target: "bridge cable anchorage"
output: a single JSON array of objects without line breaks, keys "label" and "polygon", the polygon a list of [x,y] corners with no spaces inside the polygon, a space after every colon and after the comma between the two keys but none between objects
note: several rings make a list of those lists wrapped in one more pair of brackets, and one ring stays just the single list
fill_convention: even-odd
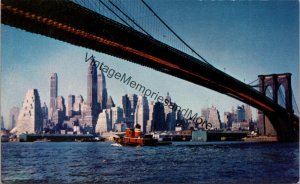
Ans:
[{"label": "bridge cable anchorage", "polygon": [[125,24],[129,27],[133,29],[135,29],[129,24],[121,17],[116,13],[108,6],[103,2],[101,1],[103,0],[97,0],[106,8],[118,18]]},{"label": "bridge cable anchorage", "polygon": [[138,24],[130,17],[123,11],[115,4],[110,0],[107,1],[111,4],[119,11],[127,18],[135,25],[140,29],[146,34],[151,37],[153,37],[151,35]]},{"label": "bridge cable anchorage", "polygon": [[159,15],[155,13],[153,9],[143,0],[140,1],[156,16],[154,17],[157,17],[163,25],[167,27],[168,30],[172,32],[175,36],[176,37],[187,47],[195,54],[201,59],[204,60],[201,62],[204,62],[214,68],[214,66],[213,66],[207,61],[199,54],[190,46],[177,34],[166,24],[166,22],[161,19]]}]

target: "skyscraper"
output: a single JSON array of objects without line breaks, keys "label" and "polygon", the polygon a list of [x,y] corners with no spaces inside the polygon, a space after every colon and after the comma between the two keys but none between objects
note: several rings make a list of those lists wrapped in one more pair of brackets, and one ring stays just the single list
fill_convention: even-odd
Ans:
[{"label": "skyscraper", "polygon": [[66,114],[65,100],[64,99],[62,96],[58,96],[56,99],[56,109],[53,113],[52,118],[52,122],[54,123],[56,130],[56,131],[60,131],[60,130],[62,127],[63,121],[65,120]]},{"label": "skyscraper", "polygon": [[131,108],[129,99],[127,94],[123,95],[125,96],[121,96],[121,108],[123,109],[124,113],[123,112],[124,121],[126,122],[129,117],[131,113]]},{"label": "skyscraper", "polygon": [[159,102],[156,102],[154,105],[153,116],[152,131],[162,131],[167,130],[167,126],[165,120],[164,106],[163,103]]},{"label": "skyscraper", "polygon": [[17,123],[16,127],[10,132],[17,134],[18,135],[22,133],[33,133],[42,131],[43,126],[42,121],[42,111],[41,107],[40,98],[37,89],[32,89],[27,91],[22,107],[19,114]]},{"label": "skyscraper", "polygon": [[11,130],[12,129],[16,126],[17,121],[19,113],[19,110],[21,110],[17,107],[13,107],[10,111],[9,124],[7,128]]},{"label": "skyscraper", "polygon": [[98,89],[97,87],[98,93],[98,102],[100,106],[100,110],[99,108],[100,112],[101,110],[106,108],[107,98],[108,98],[106,84],[106,80],[104,75],[102,71],[102,69],[98,75],[97,74]]},{"label": "skyscraper", "polygon": [[220,129],[221,125],[220,127],[221,124],[219,112],[216,108],[217,107],[212,107],[209,109],[209,113],[207,122],[211,124],[212,125],[212,129]]},{"label": "skyscraper", "polygon": [[111,96],[109,96],[109,97],[106,104],[106,109],[111,109],[109,108],[115,107],[114,101],[113,100]]},{"label": "skyscraper", "polygon": [[141,127],[141,132],[146,132],[147,122],[147,121],[149,117],[149,110],[148,101],[146,97],[142,96],[138,96],[138,100],[137,105],[135,111],[134,125],[139,124]]},{"label": "skyscraper", "polygon": [[[170,131],[174,131],[175,130],[176,122],[176,111],[169,107],[169,105],[165,105],[164,107],[165,117],[166,127],[167,125],[166,129]],[[169,103],[171,103],[171,96],[170,98],[169,93],[168,91],[166,98],[164,99],[168,100]]]},{"label": "skyscraper", "polygon": [[146,132],[149,132],[153,130],[153,122],[154,116],[153,118],[154,113],[153,115],[154,109],[154,103],[152,100],[149,104],[149,117],[147,121]]},{"label": "skyscraper", "polygon": [[56,100],[58,93],[58,78],[57,73],[52,73],[50,77],[50,96],[49,113],[49,117],[51,118],[56,108]]},{"label": "skyscraper", "polygon": [[101,134],[105,132],[111,131],[112,129],[111,113],[111,109],[103,109],[103,111],[99,114],[97,122],[95,129],[95,132]]},{"label": "skyscraper", "polygon": [[116,131],[114,130],[116,130],[115,128],[115,124],[117,123],[121,123],[122,120],[123,122],[123,109],[119,107],[112,107],[111,110],[111,116],[112,126],[112,130]]},{"label": "skyscraper", "polygon": [[98,116],[99,108],[97,100],[97,68],[93,58],[90,61],[89,68],[88,66],[87,85],[87,99],[84,104],[83,113],[83,122],[85,126],[87,131],[92,132],[94,132],[97,121]]},{"label": "skyscraper", "polygon": [[82,96],[80,95],[79,94],[76,98],[75,103],[73,107],[73,113],[77,115],[81,115],[83,108],[83,103],[84,101]]},{"label": "skyscraper", "polygon": [[251,107],[248,105],[246,105],[245,110],[245,119],[249,124],[252,120],[252,114]]},{"label": "skyscraper", "polygon": [[69,95],[68,98],[67,114],[67,116],[71,117],[73,114],[73,108],[75,101],[75,96],[73,95]]}]

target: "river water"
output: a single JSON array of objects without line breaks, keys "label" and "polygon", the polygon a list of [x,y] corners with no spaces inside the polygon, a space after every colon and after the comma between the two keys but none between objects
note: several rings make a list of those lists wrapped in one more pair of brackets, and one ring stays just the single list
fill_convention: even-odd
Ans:
[{"label": "river water", "polygon": [[2,143],[1,171],[3,183],[117,183],[232,183],[297,183],[299,179],[299,148],[298,143],[255,143],[233,142],[176,142],[171,145],[155,147],[124,147],[108,142],[54,142],[16,143]]}]

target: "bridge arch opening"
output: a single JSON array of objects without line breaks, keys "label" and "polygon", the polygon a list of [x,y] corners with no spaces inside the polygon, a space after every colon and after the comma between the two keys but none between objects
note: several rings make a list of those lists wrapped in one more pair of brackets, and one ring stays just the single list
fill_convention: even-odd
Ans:
[{"label": "bridge arch opening", "polygon": [[269,85],[268,87],[267,85],[265,92],[265,96],[272,100],[273,100],[273,90],[271,85]]},{"label": "bridge arch opening", "polygon": [[285,100],[286,96],[285,91],[286,91],[285,87],[281,84],[278,88],[278,93],[277,91],[278,97],[278,104],[284,108],[286,108],[286,104]]}]

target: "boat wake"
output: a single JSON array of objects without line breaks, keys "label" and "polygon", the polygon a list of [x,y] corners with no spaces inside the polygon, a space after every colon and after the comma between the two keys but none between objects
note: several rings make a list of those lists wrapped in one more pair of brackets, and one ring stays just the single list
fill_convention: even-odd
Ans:
[{"label": "boat wake", "polygon": [[117,143],[113,143],[115,144],[110,144],[113,145],[111,146],[122,147],[122,145]]}]

